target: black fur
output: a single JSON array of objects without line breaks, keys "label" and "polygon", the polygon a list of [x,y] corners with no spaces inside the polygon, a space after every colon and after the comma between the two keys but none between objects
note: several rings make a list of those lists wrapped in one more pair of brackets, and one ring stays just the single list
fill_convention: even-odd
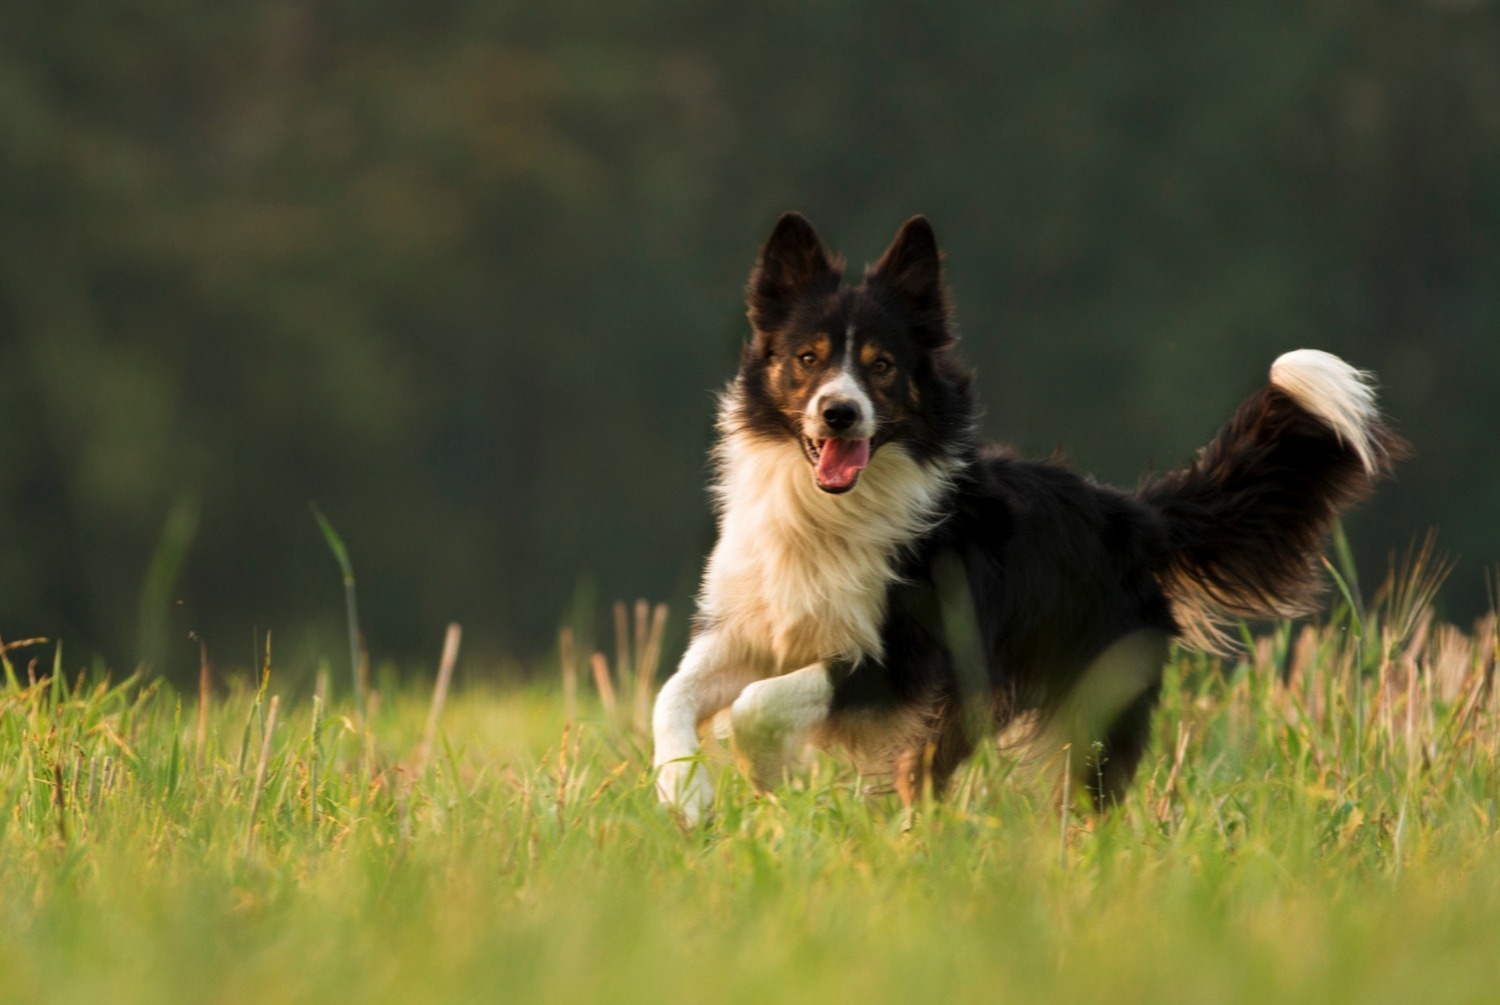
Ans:
[{"label": "black fur", "polygon": [[[910,738],[920,761],[938,791],[981,737],[965,720],[965,708],[977,700],[985,706],[985,726],[1003,727],[1019,714],[1033,712],[1050,726],[1079,694],[1078,686],[1100,655],[1121,639],[1134,637],[1126,665],[1103,668],[1114,679],[1093,686],[1126,695],[1103,701],[1109,708],[1060,725],[1078,748],[1078,773],[1099,800],[1116,798],[1125,788],[1144,749],[1168,639],[1179,632],[1170,601],[1156,574],[1169,547],[1162,517],[1133,496],[1091,482],[1055,464],[1020,460],[992,448],[977,452],[955,491],[951,515],[936,531],[914,543],[888,599],[881,657],[846,669],[834,692],[834,729],[847,713],[916,705],[930,710],[928,735]],[[946,624],[937,614],[943,588],[931,570],[946,557],[958,561],[970,597],[983,665],[976,675],[955,664]],[[982,681],[982,694],[964,684],[977,675]]]},{"label": "black fur", "polygon": [[[879,429],[874,448],[898,439],[923,463],[957,470],[948,511],[938,527],[906,547],[886,599],[882,655],[840,669],[830,718],[834,732],[874,711],[923,710],[923,728],[903,738],[903,757],[939,789],[979,740],[973,722],[1002,727],[1022,713],[1035,713],[1075,743],[1075,767],[1097,802],[1110,803],[1126,789],[1145,748],[1169,639],[1186,633],[1199,644],[1213,644],[1215,627],[1225,618],[1281,616],[1306,610],[1320,587],[1315,559],[1336,513],[1366,493],[1403,445],[1383,426],[1371,430],[1379,462],[1371,472],[1328,424],[1274,385],[1255,392],[1191,466],[1147,481],[1134,493],[1097,484],[1053,462],[1027,461],[975,442],[971,375],[954,356],[955,337],[936,238],[920,216],[906,224],[889,250],[855,288],[840,287],[842,265],[828,254],[805,218],[789,213],[778,225],[749,281],[748,301],[754,336],[741,359],[739,429],[766,439],[796,435],[787,355],[820,332],[839,351],[851,326],[893,356],[902,383],[893,396],[908,404]],[[951,610],[972,608],[971,645],[956,643]],[[959,598],[939,573],[944,566],[958,570]]]}]

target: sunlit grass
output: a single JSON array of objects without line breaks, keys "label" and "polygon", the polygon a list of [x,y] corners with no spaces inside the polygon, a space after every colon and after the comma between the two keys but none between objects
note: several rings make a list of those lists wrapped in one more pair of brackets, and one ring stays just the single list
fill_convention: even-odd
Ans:
[{"label": "sunlit grass", "polygon": [[1466,630],[1434,623],[1421,560],[1358,617],[1345,605],[1322,627],[1282,626],[1257,639],[1238,665],[1184,654],[1173,664],[1152,750],[1124,807],[1105,818],[1059,804],[1058,763],[985,751],[959,774],[950,799],[910,817],[834,758],[819,758],[775,797],[756,796],[728,763],[715,763],[725,797],[712,825],[686,833],[655,804],[635,699],[607,710],[580,684],[571,722],[559,687],[487,688],[463,667],[426,751],[431,685],[373,695],[367,720],[347,701],[297,700],[277,676],[211,692],[199,741],[199,700],[156,684],[73,679],[40,645],[11,650],[0,718],[0,1001],[858,1001],[1451,1002],[1491,1000],[1500,981],[1500,700],[1491,684],[1498,640],[1493,616]]}]

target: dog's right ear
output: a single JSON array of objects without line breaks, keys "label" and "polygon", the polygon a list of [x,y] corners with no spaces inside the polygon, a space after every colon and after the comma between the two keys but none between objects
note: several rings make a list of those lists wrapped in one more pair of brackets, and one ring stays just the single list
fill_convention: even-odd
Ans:
[{"label": "dog's right ear", "polygon": [[762,250],[747,285],[747,303],[750,322],[757,332],[772,332],[784,324],[796,300],[809,294],[835,292],[842,276],[839,265],[829,256],[813,226],[799,213],[789,212],[782,215]]}]

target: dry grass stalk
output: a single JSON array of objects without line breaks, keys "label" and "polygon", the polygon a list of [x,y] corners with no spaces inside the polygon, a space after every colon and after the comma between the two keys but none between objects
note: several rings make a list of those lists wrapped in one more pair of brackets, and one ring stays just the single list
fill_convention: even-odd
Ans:
[{"label": "dry grass stalk", "polygon": [[566,800],[570,777],[569,773],[570,759],[570,735],[573,723],[565,721],[559,752],[557,782],[554,811],[559,827],[563,826],[565,820]]},{"label": "dry grass stalk", "polygon": [[53,762],[53,779],[54,801],[58,836],[62,844],[66,845],[68,841],[66,814],[67,805],[65,795],[61,762]]},{"label": "dry grass stalk", "polygon": [[644,671],[647,653],[650,610],[650,606],[647,600],[639,598],[634,605],[634,647],[633,654],[635,671],[638,680]]},{"label": "dry grass stalk", "polygon": [[70,787],[69,798],[71,805],[78,806],[80,786],[84,772],[85,760],[83,752],[79,750],[77,754]]},{"label": "dry grass stalk", "polygon": [[201,772],[205,763],[208,714],[210,695],[211,669],[207,653],[206,642],[200,639],[200,656],[199,699],[196,730],[196,769]]},{"label": "dry grass stalk", "polygon": [[247,822],[244,853],[247,857],[252,852],[255,830],[255,818],[263,787],[272,743],[273,734],[279,710],[279,696],[272,696],[265,726],[261,753],[253,786]]},{"label": "dry grass stalk", "polygon": [[630,653],[629,621],[626,603],[622,601],[616,601],[613,608],[614,617],[616,652],[616,679],[621,690],[627,693],[631,692],[632,668]]},{"label": "dry grass stalk", "polygon": [[1156,804],[1155,813],[1158,822],[1164,822],[1170,817],[1173,803],[1173,796],[1177,788],[1178,780],[1191,735],[1191,730],[1184,723],[1178,722],[1177,733],[1172,764],[1165,783],[1160,790],[1160,797]]},{"label": "dry grass stalk", "polygon": [[636,725],[640,730],[645,731],[649,725],[651,704],[662,651],[663,638],[668,614],[668,606],[664,603],[657,604],[652,613],[649,630],[645,628],[647,602],[643,600],[637,604],[638,651],[635,704]]},{"label": "dry grass stalk", "polygon": [[1410,764],[1414,764],[1417,750],[1415,726],[1417,706],[1418,691],[1417,668],[1415,662],[1406,663],[1407,673],[1406,687],[1405,742]]},{"label": "dry grass stalk", "polygon": [[1430,622],[1432,615],[1432,605],[1441,586],[1453,570],[1454,560],[1437,552],[1435,532],[1429,531],[1420,543],[1408,548],[1398,565],[1393,558],[1390,574],[1377,595],[1377,605],[1383,601],[1387,611],[1387,620],[1395,626],[1398,644],[1403,644],[1418,631],[1420,619]]},{"label": "dry grass stalk", "polygon": [[1433,630],[1431,643],[1427,648],[1428,673],[1434,677],[1438,694],[1446,702],[1454,702],[1468,689],[1474,670],[1474,646],[1472,640],[1457,627],[1449,625],[1441,625]]},{"label": "dry grass stalk", "polygon": [[461,626],[455,622],[447,626],[432,700],[422,742],[418,752],[414,774],[419,776],[423,773],[436,741],[438,724],[446,699],[458,655],[461,639]]},{"label": "dry grass stalk", "polygon": [[570,722],[576,720],[577,710],[577,669],[575,659],[574,637],[571,627],[563,627],[559,633],[559,649],[565,716],[565,720]]},{"label": "dry grass stalk", "polygon": [[28,647],[45,644],[49,641],[46,637],[36,637],[7,642],[0,638],[0,654],[6,653]]},{"label": "dry grass stalk", "polygon": [[591,658],[591,665],[596,686],[599,691],[601,700],[607,715],[613,716],[616,708],[616,697],[614,685],[610,675],[607,659],[603,653],[595,652]]},{"label": "dry grass stalk", "polygon": [[[618,724],[644,733],[648,728],[655,683],[661,661],[668,611],[665,603],[653,605],[643,597],[632,604],[617,600],[612,607],[615,649],[613,670],[604,653],[594,652],[589,663],[606,714]],[[577,680],[575,638],[571,629],[563,627],[558,636],[566,718],[570,722],[575,718]]]},{"label": "dry grass stalk", "polygon": [[1284,680],[1289,687],[1294,681],[1306,681],[1316,666],[1318,654],[1318,635],[1311,625],[1304,625],[1298,635],[1292,650]]}]

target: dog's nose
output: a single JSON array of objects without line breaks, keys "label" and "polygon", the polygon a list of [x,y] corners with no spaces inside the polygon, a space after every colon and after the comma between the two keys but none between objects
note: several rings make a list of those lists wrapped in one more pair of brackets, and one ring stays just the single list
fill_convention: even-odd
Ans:
[{"label": "dog's nose", "polygon": [[858,418],[858,411],[854,403],[847,401],[834,401],[824,406],[822,413],[823,421],[832,432],[842,432],[853,426]]}]

